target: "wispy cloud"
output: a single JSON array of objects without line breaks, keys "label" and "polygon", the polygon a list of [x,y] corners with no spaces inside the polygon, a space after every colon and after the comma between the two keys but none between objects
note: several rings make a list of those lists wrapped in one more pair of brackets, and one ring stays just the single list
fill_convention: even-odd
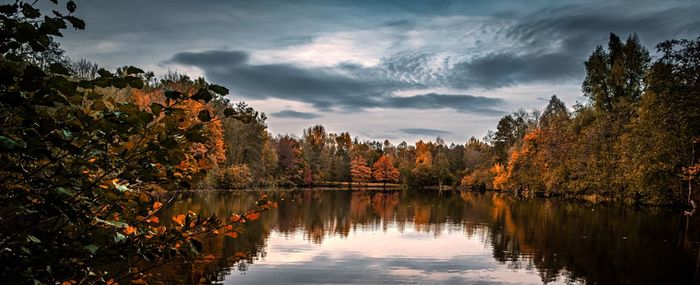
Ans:
[{"label": "wispy cloud", "polygon": [[436,129],[422,128],[404,128],[396,130],[402,133],[411,135],[430,136],[438,136],[451,134],[451,132],[443,130]]},{"label": "wispy cloud", "polygon": [[314,113],[304,112],[300,112],[292,110],[282,110],[284,111],[275,112],[270,114],[271,116],[281,118],[311,119],[318,118],[321,116],[319,115]]}]

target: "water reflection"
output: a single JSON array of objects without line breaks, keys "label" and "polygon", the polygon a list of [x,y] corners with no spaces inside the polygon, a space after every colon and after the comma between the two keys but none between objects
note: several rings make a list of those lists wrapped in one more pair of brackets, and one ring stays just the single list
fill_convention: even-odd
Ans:
[{"label": "water reflection", "polygon": [[[592,206],[557,200],[520,200],[506,195],[463,192],[449,192],[427,195],[404,192],[306,191],[267,191],[263,193],[279,203],[279,208],[267,213],[249,226],[246,233],[237,239],[224,238],[205,241],[205,253],[219,258],[205,263],[175,265],[160,269],[158,273],[169,283],[197,283],[206,279],[216,283],[239,284],[285,283],[362,284],[412,283],[421,284],[507,283],[518,284],[563,283],[618,284],[691,284],[698,283],[700,222],[697,218],[687,218],[674,211],[655,209],[636,210],[609,206]],[[248,209],[263,192],[194,193],[175,207],[225,215],[233,209]],[[250,257],[240,262],[234,256],[242,252],[249,253]]]}]

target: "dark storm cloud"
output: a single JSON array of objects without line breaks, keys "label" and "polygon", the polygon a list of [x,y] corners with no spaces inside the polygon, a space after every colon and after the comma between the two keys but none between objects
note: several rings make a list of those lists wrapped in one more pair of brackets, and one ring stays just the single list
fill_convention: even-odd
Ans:
[{"label": "dark storm cloud", "polygon": [[502,99],[477,96],[467,95],[450,95],[431,93],[426,94],[406,97],[391,97],[383,98],[382,102],[384,102],[383,107],[394,108],[432,109],[450,108],[461,112],[474,113],[480,113],[498,115],[503,114],[503,110],[499,110],[492,108],[503,103]]},{"label": "dark storm cloud", "polygon": [[600,40],[605,40],[611,31],[624,37],[629,34],[635,33],[639,34],[642,40],[651,46],[670,37],[696,37],[700,31],[700,20],[697,16],[700,12],[700,6],[695,3],[691,5],[663,5],[663,3],[646,3],[650,6],[646,12],[643,5],[639,7],[629,6],[630,2],[623,4],[593,8],[582,6],[567,6],[549,9],[545,9],[524,17],[522,21],[505,32],[508,37],[534,45],[546,45],[561,41],[561,49],[590,52],[595,45],[601,44]]},{"label": "dark storm cloud", "polygon": [[550,83],[582,79],[585,71],[583,63],[598,44],[606,46],[609,33],[616,33],[624,39],[633,34],[638,35],[642,43],[653,53],[656,43],[672,38],[693,38],[700,34],[700,5],[683,5],[679,7],[666,7],[658,3],[646,4],[658,6],[646,11],[630,7],[628,3],[617,3],[596,8],[574,5],[543,9],[519,18],[515,24],[502,29],[501,34],[508,40],[518,43],[521,47],[514,51],[499,51],[457,63],[445,76],[449,85],[458,88],[496,88],[513,85],[543,82]]},{"label": "dark storm cloud", "polygon": [[401,84],[397,82],[377,80],[358,80],[339,73],[331,69],[319,68],[302,68],[287,63],[254,65],[239,59],[247,59],[247,54],[239,51],[209,51],[198,53],[179,53],[172,57],[171,62],[198,67],[202,69],[210,80],[226,85],[237,95],[252,99],[278,98],[309,103],[320,109],[327,109],[339,107],[351,110],[365,108],[367,104],[386,91],[399,88]]},{"label": "dark storm cloud", "polygon": [[536,54],[519,55],[512,53],[493,54],[466,62],[457,63],[448,75],[447,80],[453,87],[460,88],[478,87],[483,88],[495,88],[512,85],[536,82],[555,82],[581,78],[583,71],[583,60],[578,60],[565,52],[536,55]]},{"label": "dark storm cloud", "polygon": [[436,129],[422,128],[403,128],[396,131],[398,131],[405,134],[413,135],[434,136],[446,135],[451,134],[451,132],[443,130]]},{"label": "dark storm cloud", "polygon": [[[418,80],[399,80],[387,74],[396,73],[373,70],[350,64],[346,64],[337,68],[304,68],[289,64],[272,64],[256,65],[247,63],[248,54],[240,51],[207,51],[205,52],[188,52],[175,54],[169,62],[197,67],[203,70],[211,81],[223,84],[230,88],[233,94],[251,99],[277,98],[308,103],[321,110],[335,110],[356,111],[369,108],[424,109],[433,109],[448,108],[463,112],[498,114],[503,111],[495,109],[504,102],[500,99],[466,95],[446,95],[433,93],[404,97],[392,96],[392,92],[412,88],[425,88]],[[337,69],[353,73],[349,75]]]},{"label": "dark storm cloud", "polygon": [[307,119],[312,119],[321,117],[317,114],[305,112],[300,112],[292,110],[282,110],[284,111],[275,112],[270,114],[271,116],[281,118],[288,118]]}]

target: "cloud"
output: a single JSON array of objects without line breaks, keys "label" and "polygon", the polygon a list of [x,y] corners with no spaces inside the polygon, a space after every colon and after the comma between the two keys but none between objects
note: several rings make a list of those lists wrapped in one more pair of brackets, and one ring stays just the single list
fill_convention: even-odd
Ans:
[{"label": "cloud", "polygon": [[391,97],[383,98],[383,102],[382,106],[392,108],[435,109],[447,108],[466,113],[503,114],[502,110],[495,109],[493,108],[503,103],[503,99],[479,96],[465,95],[450,95],[431,93],[426,94],[406,97]]},{"label": "cloud", "polygon": [[455,63],[445,76],[449,85],[455,88],[480,88],[491,89],[522,84],[539,83],[555,83],[580,81],[585,74],[584,62],[593,51],[596,45],[606,45],[609,33],[616,33],[624,39],[630,34],[638,34],[643,44],[653,52],[654,45],[671,37],[695,37],[700,31],[700,20],[696,15],[700,14],[700,5],[647,5],[653,8],[629,8],[629,2],[597,5],[572,5],[541,9],[516,19],[514,23],[504,27],[499,32],[503,41],[512,43],[512,47],[496,49],[488,54],[474,57]]},{"label": "cloud", "polygon": [[544,54],[530,54],[520,55],[513,53],[497,53],[478,58],[468,62],[462,62],[455,65],[448,76],[447,79],[451,86],[457,88],[472,88],[476,87],[490,89],[519,84],[546,82],[559,82],[581,78],[584,71],[583,61],[577,60],[578,56],[573,56],[564,52]]},{"label": "cloud", "polygon": [[[234,95],[257,100],[276,98],[307,103],[322,111],[334,111],[339,110],[351,112],[372,108],[421,109],[435,109],[448,108],[463,112],[495,114],[502,112],[496,108],[503,103],[502,99],[465,95],[448,95],[431,93],[406,97],[392,96],[395,91],[410,89],[424,89],[427,85],[420,80],[403,78],[399,75],[386,75],[404,72],[400,70],[417,68],[404,66],[390,69],[365,68],[357,65],[345,64],[331,68],[306,68],[284,63],[274,64],[249,64],[249,54],[241,51],[207,51],[203,52],[184,52],[176,54],[167,62],[196,67],[202,69],[209,80],[226,85]],[[280,114],[290,116],[288,112]]]},{"label": "cloud", "polygon": [[282,110],[284,111],[275,112],[270,114],[271,116],[281,118],[288,118],[307,119],[311,119],[318,118],[321,116],[320,115],[312,113],[304,112],[300,112],[292,110]]},{"label": "cloud", "polygon": [[436,129],[422,128],[404,128],[396,130],[404,134],[415,135],[434,136],[438,136],[451,134],[451,132],[443,130]]}]

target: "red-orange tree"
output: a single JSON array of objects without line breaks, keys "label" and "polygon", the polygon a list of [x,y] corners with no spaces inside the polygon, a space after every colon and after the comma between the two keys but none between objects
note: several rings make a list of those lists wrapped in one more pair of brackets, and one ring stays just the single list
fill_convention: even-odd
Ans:
[{"label": "red-orange tree", "polygon": [[383,155],[375,162],[373,166],[374,170],[373,174],[375,179],[379,182],[383,182],[385,186],[387,183],[394,183],[398,182],[399,176],[399,171],[393,165],[392,161],[387,155]]},{"label": "red-orange tree", "polygon": [[351,173],[352,181],[361,184],[367,183],[371,177],[371,168],[367,166],[366,160],[361,156],[356,156],[351,162]]}]

